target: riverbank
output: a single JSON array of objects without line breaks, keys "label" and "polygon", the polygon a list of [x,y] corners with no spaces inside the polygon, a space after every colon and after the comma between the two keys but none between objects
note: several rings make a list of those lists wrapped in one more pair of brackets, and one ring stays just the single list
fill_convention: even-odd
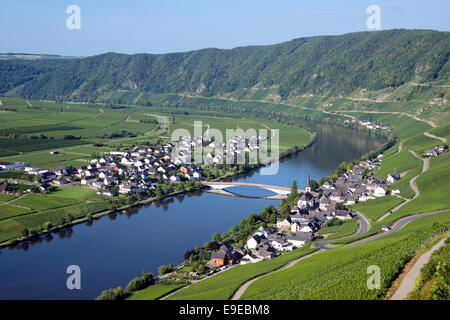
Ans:
[{"label": "riverbank", "polygon": [[[26,247],[2,251],[2,258],[7,264],[0,268],[8,278],[0,278],[5,285],[5,290],[0,290],[0,297],[11,298],[26,298],[93,299],[104,289],[121,285],[125,287],[133,275],[139,275],[142,270],[152,271],[155,275],[159,266],[168,262],[179,264],[187,248],[192,248],[210,238],[214,231],[225,232],[232,226],[253,212],[259,212],[272,202],[267,203],[257,200],[218,196],[207,193],[187,195],[180,194],[160,202],[154,201],[155,205],[134,208],[123,214],[106,215],[110,219],[100,219],[95,223],[80,224],[64,235],[60,232],[48,237],[31,242]],[[300,152],[291,156],[286,155],[279,164],[279,170],[276,175],[264,176],[257,169],[237,177],[237,181],[260,183],[284,186],[289,186],[293,180],[297,180],[299,186],[305,186],[308,174],[317,181],[321,176],[327,176],[343,161],[357,158],[362,154],[379,146],[379,142],[371,135],[362,134],[356,135],[353,131],[338,127],[321,125],[313,129],[317,134],[314,143]],[[82,291],[68,291],[59,284],[65,282],[65,273],[56,271],[65,269],[69,264],[78,264],[82,269],[84,287]],[[28,276],[38,271],[41,279],[45,279],[46,285],[35,292],[31,290],[36,280]],[[47,259],[52,259],[55,271],[48,270]],[[31,262],[29,268],[22,263],[28,256]],[[39,254],[39,259],[32,258],[35,254]],[[332,157],[325,156],[332,153]]]},{"label": "riverbank", "polygon": [[[198,186],[191,189],[176,192],[172,192],[162,198],[152,197],[119,207],[115,209],[104,210],[99,212],[88,212],[83,216],[67,223],[55,225],[46,230],[33,230],[32,234],[28,235],[9,239],[0,243],[0,248],[17,245],[22,242],[26,241],[35,240],[35,239],[58,231],[64,229],[70,228],[71,226],[92,221],[94,219],[98,219],[118,211],[126,210],[132,208],[149,204],[157,200],[161,200],[189,192],[194,191],[202,190],[202,186]],[[241,170],[234,172],[229,172],[213,179],[210,181],[219,181],[229,179],[244,174],[249,174],[256,171],[265,166],[265,164],[258,163],[260,164],[248,165],[244,165]],[[312,133],[308,131],[310,134],[310,138],[307,144],[300,146],[294,146],[279,155],[279,160],[281,160],[296,154],[312,145],[317,137],[317,133]],[[41,227],[41,225],[37,225],[28,229]]]}]

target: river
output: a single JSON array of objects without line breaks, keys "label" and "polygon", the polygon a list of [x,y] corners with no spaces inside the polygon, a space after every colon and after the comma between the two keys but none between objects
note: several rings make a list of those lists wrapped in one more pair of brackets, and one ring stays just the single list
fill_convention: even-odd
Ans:
[{"label": "river", "polygon": [[[223,196],[206,193],[199,193],[170,198],[161,203],[131,210],[125,214],[105,217],[94,221],[90,224],[75,225],[69,230],[53,234],[32,243],[23,244],[18,248],[5,248],[0,250],[0,299],[94,299],[104,289],[120,286],[125,287],[129,280],[140,275],[143,270],[156,274],[158,266],[171,262],[175,265],[182,262],[184,252],[208,241],[213,233],[226,231],[252,213],[258,213],[269,204],[278,205],[278,201],[271,201]],[[312,129],[318,133],[317,139],[313,145],[294,156],[287,158],[280,162],[277,175],[266,176],[257,171],[236,180],[289,187],[293,179],[297,180],[299,188],[303,188],[306,183],[307,175],[316,180],[333,172],[341,162],[357,158],[364,153],[379,146],[381,142],[369,134],[333,126],[316,124]],[[70,265],[78,265],[81,270],[81,290],[68,290],[66,286],[67,275],[66,268]],[[237,191],[248,196],[268,195],[267,191],[241,187]]]}]

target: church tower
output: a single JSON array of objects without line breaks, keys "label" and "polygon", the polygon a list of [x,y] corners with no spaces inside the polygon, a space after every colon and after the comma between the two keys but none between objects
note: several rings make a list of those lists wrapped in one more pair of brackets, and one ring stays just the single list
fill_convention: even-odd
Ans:
[{"label": "church tower", "polygon": [[307,180],[307,184],[305,188],[305,192],[311,192],[310,181],[310,177],[308,172]]}]

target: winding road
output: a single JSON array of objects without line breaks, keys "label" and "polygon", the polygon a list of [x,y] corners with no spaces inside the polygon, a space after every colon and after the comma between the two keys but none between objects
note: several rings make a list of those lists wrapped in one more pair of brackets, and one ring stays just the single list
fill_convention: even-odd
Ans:
[{"label": "winding road", "polygon": [[334,249],[326,246],[332,242],[339,240],[360,236],[368,232],[370,228],[370,223],[368,219],[361,213],[359,212],[355,212],[358,217],[358,231],[355,233],[350,235],[332,239],[328,240],[320,241],[313,244],[313,246],[322,250],[327,250]]},{"label": "winding road", "polygon": [[[361,222],[359,229],[357,233],[352,235],[334,239],[330,240],[321,241],[313,244],[313,245],[321,250],[319,250],[307,255],[300,258],[292,261],[283,267],[266,274],[260,276],[246,282],[238,289],[232,297],[231,300],[236,300],[240,299],[250,285],[259,279],[266,276],[274,273],[280,271],[284,270],[293,266],[299,262],[312,256],[318,254],[327,250],[338,249],[336,248],[329,248],[325,246],[332,241],[335,241],[347,238],[361,235],[367,232],[368,230],[366,223],[368,221],[366,217],[359,212],[358,216]],[[375,235],[347,245],[340,248],[351,247],[365,243],[387,236],[396,232],[403,228],[412,221],[422,217],[441,213],[450,211],[450,209],[445,209],[447,210],[442,210],[424,213],[406,217],[399,220],[394,223],[389,231],[381,233]],[[363,228],[367,228],[366,232],[361,232],[365,229]]]},{"label": "winding road", "polygon": [[[411,201],[415,199],[420,195],[420,191],[417,187],[415,183],[415,182],[418,177],[429,169],[429,159],[422,158],[417,155],[413,150],[408,150],[412,155],[418,159],[423,161],[423,164],[421,172],[417,175],[415,176],[411,179],[409,184],[411,188],[414,192],[414,196],[412,198],[408,198],[408,199],[402,197],[405,201],[400,204],[379,218],[377,221],[381,221],[383,220],[394,212],[398,210],[406,204]],[[436,137],[436,139],[447,139],[443,138]],[[398,153],[399,151],[400,153],[400,147],[399,149]]]},{"label": "winding road", "polygon": [[[299,262],[312,256],[328,250],[338,249],[326,246],[330,243],[342,239],[362,236],[370,231],[370,221],[360,212],[356,212],[358,219],[358,231],[354,234],[334,239],[319,241],[312,245],[320,250],[311,253],[292,261],[280,268],[271,272],[259,276],[246,282],[238,288],[231,298],[231,300],[239,300],[246,291],[248,287],[256,281],[266,276],[292,267]],[[411,222],[422,217],[438,214],[446,212],[450,212],[450,209],[443,209],[404,217],[394,222],[388,231],[380,233],[374,235],[346,245],[338,248],[352,247],[373,241],[392,234],[399,231]],[[416,278],[421,268],[428,260],[432,252],[437,249],[441,242],[421,257],[407,276],[402,282],[400,287],[391,299],[403,299],[412,290]],[[415,194],[413,198],[407,200],[387,214],[381,217],[378,221],[382,220],[391,213],[399,209],[405,204],[415,199],[420,195],[420,191],[415,184],[416,177],[425,172],[429,169],[429,160],[419,157],[413,150],[409,150],[414,156],[424,162],[421,172],[410,180],[410,185]],[[426,122],[433,127],[437,126],[430,121],[425,120],[400,112],[397,114],[403,114],[413,118],[418,121]],[[425,136],[441,140],[445,143],[447,139],[435,136],[424,131]],[[402,151],[403,143],[400,143],[398,152]],[[366,112],[369,113],[396,113],[394,112]]]},{"label": "winding road", "polygon": [[402,281],[399,287],[390,300],[402,300],[406,298],[410,292],[414,289],[417,277],[418,277],[422,268],[429,260],[433,252],[443,247],[445,243],[445,239],[443,239],[434,246],[420,257],[413,266]]}]

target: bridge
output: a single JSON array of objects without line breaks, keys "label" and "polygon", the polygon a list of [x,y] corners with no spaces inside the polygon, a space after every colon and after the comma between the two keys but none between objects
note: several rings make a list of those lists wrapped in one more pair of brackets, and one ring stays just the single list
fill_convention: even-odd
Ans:
[{"label": "bridge", "polygon": [[[201,183],[211,189],[207,192],[218,194],[232,196],[250,198],[254,198],[270,200],[281,200],[286,198],[290,193],[291,188],[264,184],[241,182],[211,182],[205,181]],[[268,190],[275,193],[277,194],[272,196],[256,197],[252,197],[242,196],[229,191],[224,189],[232,187],[236,187],[237,186],[244,186],[257,187]],[[304,193],[305,191],[301,189],[297,189],[299,193]]]}]

